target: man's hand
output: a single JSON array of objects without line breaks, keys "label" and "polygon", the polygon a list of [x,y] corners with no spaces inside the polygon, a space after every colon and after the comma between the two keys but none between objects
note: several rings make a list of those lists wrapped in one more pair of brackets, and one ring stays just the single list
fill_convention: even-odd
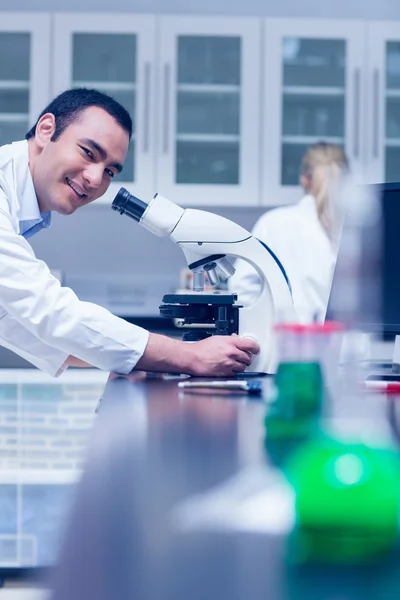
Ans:
[{"label": "man's hand", "polygon": [[244,371],[246,367],[250,365],[252,361],[252,356],[259,353],[260,349],[257,343],[252,338],[241,338],[234,334],[230,336],[212,336],[201,341],[191,344],[194,355],[191,372],[190,374],[202,376],[229,376]]},{"label": "man's hand", "polygon": [[193,343],[184,342],[156,334],[150,334],[147,346],[143,355],[136,365],[136,369],[147,371],[151,371],[175,373],[184,373],[201,376],[231,376],[244,370],[251,362],[253,354],[258,354],[260,349],[257,343],[250,338],[241,338],[234,334],[230,336],[213,336],[201,341]]}]

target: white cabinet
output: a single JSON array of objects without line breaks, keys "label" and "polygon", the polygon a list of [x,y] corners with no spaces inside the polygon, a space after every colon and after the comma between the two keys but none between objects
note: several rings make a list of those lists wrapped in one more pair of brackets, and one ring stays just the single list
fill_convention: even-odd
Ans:
[{"label": "white cabinet", "polygon": [[133,122],[133,136],[123,171],[114,180],[102,201],[111,202],[121,185],[126,187],[132,193],[148,201],[155,192],[155,98],[155,18],[147,15],[121,14],[109,14],[59,13],[55,15],[54,34],[54,51],[53,96],[71,87],[82,87],[95,88],[109,94],[121,103],[131,114]]},{"label": "white cabinet", "polygon": [[0,24],[0,56],[8,58],[0,61],[0,144],[23,137],[40,112],[54,95],[72,86],[93,87],[109,93],[122,103],[132,115],[134,134],[124,169],[101,200],[109,203],[122,185],[147,202],[156,191],[183,205],[280,205],[297,200],[301,193],[298,183],[301,156],[309,144],[322,140],[339,144],[345,148],[354,172],[363,174],[364,181],[400,181],[400,24],[334,20],[327,21],[304,19],[290,20],[225,17],[195,17],[152,15],[80,13],[55,13],[52,17],[44,13],[2,13]]},{"label": "white cabinet", "polygon": [[16,13],[1,12],[0,27],[0,145],[23,139],[26,134],[48,102],[50,93],[49,87],[50,77],[50,14]]},{"label": "white cabinet", "polygon": [[261,55],[260,36],[261,23],[258,19],[161,17],[158,65],[159,88],[157,109],[159,128],[157,162],[157,184],[159,192],[185,206],[194,204],[211,205],[254,205],[259,203],[259,157],[260,59]]},{"label": "white cabinet", "polygon": [[262,194],[263,204],[272,205],[288,203],[299,198],[300,192],[298,181],[301,158],[307,146],[318,141],[324,141],[341,145],[346,151],[354,171],[359,173],[365,163],[365,129],[366,107],[363,101],[366,82],[366,44],[364,23],[355,21],[271,20],[265,22],[265,37],[264,62],[262,171],[263,177]]},{"label": "white cabinet", "polygon": [[368,24],[368,41],[369,55],[368,78],[369,135],[368,154],[369,176],[370,180],[375,182],[390,181],[400,181],[400,23],[390,23],[382,22]]}]

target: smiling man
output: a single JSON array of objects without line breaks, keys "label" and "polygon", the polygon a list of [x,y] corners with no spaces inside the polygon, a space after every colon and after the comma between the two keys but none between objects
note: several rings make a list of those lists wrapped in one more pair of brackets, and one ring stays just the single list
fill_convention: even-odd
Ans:
[{"label": "smiling man", "polygon": [[[51,104],[40,117],[36,125],[26,136],[28,140],[29,165],[39,206],[41,212],[56,211],[63,214],[70,214],[83,205],[91,202],[104,194],[114,176],[122,170],[132,131],[131,119],[125,110],[106,96],[93,90],[85,90],[85,103],[94,98],[102,99],[104,106],[90,106],[83,108],[78,105],[83,93],[81,89],[65,93],[66,97],[76,101],[78,107],[68,103],[66,109],[61,111],[60,117],[56,117],[57,112]],[[59,97],[52,103],[56,109],[62,97]],[[71,122],[71,113],[76,116]]]},{"label": "smiling man", "polygon": [[24,140],[0,147],[0,344],[19,354],[41,369],[56,377],[69,366],[92,366],[126,375],[134,369],[188,373],[195,375],[230,375],[244,370],[251,362],[251,356],[260,350],[254,340],[230,336],[216,336],[191,344],[148,332],[115,316],[100,306],[80,301],[71,289],[62,286],[51,274],[46,264],[36,258],[27,239],[51,224],[51,210],[66,215],[102,196],[115,175],[122,170],[132,133],[132,121],[126,110],[112,98],[96,90],[76,89],[66,91],[53,100],[43,112]]}]

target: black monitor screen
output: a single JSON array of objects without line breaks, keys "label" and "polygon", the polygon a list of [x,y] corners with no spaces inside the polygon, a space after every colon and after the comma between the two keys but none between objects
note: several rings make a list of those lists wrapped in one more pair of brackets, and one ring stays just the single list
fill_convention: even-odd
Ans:
[{"label": "black monitor screen", "polygon": [[[382,332],[385,337],[400,334],[400,187],[400,183],[389,183],[373,186],[380,199],[382,211],[381,232],[381,256],[379,289],[374,289],[376,282],[364,281],[359,317],[359,324],[364,331]],[[371,235],[375,234],[369,230],[362,242],[362,260],[361,271],[370,270],[367,262],[370,258]],[[332,282],[331,299],[335,294],[335,288],[338,284],[339,271],[337,267]],[[381,323],[373,322],[372,314],[376,318],[376,299],[380,305]],[[335,311],[330,301],[327,313],[327,318],[335,318]],[[337,265],[344,259],[339,248]]]},{"label": "black monitor screen", "polygon": [[383,333],[388,334],[400,334],[400,223],[400,183],[392,183],[390,184],[385,184],[381,189],[382,213],[383,217],[382,226],[382,241],[381,292]]}]

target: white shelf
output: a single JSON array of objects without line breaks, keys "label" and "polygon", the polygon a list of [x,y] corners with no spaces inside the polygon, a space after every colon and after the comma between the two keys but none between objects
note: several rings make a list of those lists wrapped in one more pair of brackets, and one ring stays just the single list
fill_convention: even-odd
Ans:
[{"label": "white shelf", "polygon": [[0,111],[0,122],[21,122],[28,121],[29,117],[30,116],[26,113],[1,113]]},{"label": "white shelf", "polygon": [[[286,67],[297,67],[309,69],[317,68],[327,66],[327,61],[323,56],[313,55],[315,56],[303,57],[292,57],[294,58],[284,60],[283,65]],[[296,36],[295,37],[299,42],[304,38]]]},{"label": "white shelf", "polygon": [[30,85],[30,81],[20,80],[0,80],[0,90],[29,90]]},{"label": "white shelf", "polygon": [[345,88],[339,87],[328,87],[306,86],[284,86],[282,89],[284,94],[286,95],[325,96],[336,96],[340,97],[345,95]]},{"label": "white shelf", "polygon": [[83,87],[93,89],[100,89],[106,91],[135,91],[137,85],[133,82],[124,82],[102,81],[94,81],[74,80],[73,87]]},{"label": "white shelf", "polygon": [[400,149],[400,137],[398,138],[387,138],[385,141],[386,148],[387,147],[399,147]]},{"label": "white shelf", "polygon": [[344,142],[344,137],[329,136],[319,135],[306,136],[286,135],[282,137],[282,142],[289,144],[311,144],[322,141],[329,143],[336,144],[340,144]]},{"label": "white shelf", "polygon": [[178,141],[193,142],[209,142],[235,143],[240,141],[240,135],[208,134],[179,134],[175,137]]},{"label": "white shelf", "polygon": [[179,92],[207,93],[240,93],[240,85],[210,84],[178,84],[177,88]]}]

